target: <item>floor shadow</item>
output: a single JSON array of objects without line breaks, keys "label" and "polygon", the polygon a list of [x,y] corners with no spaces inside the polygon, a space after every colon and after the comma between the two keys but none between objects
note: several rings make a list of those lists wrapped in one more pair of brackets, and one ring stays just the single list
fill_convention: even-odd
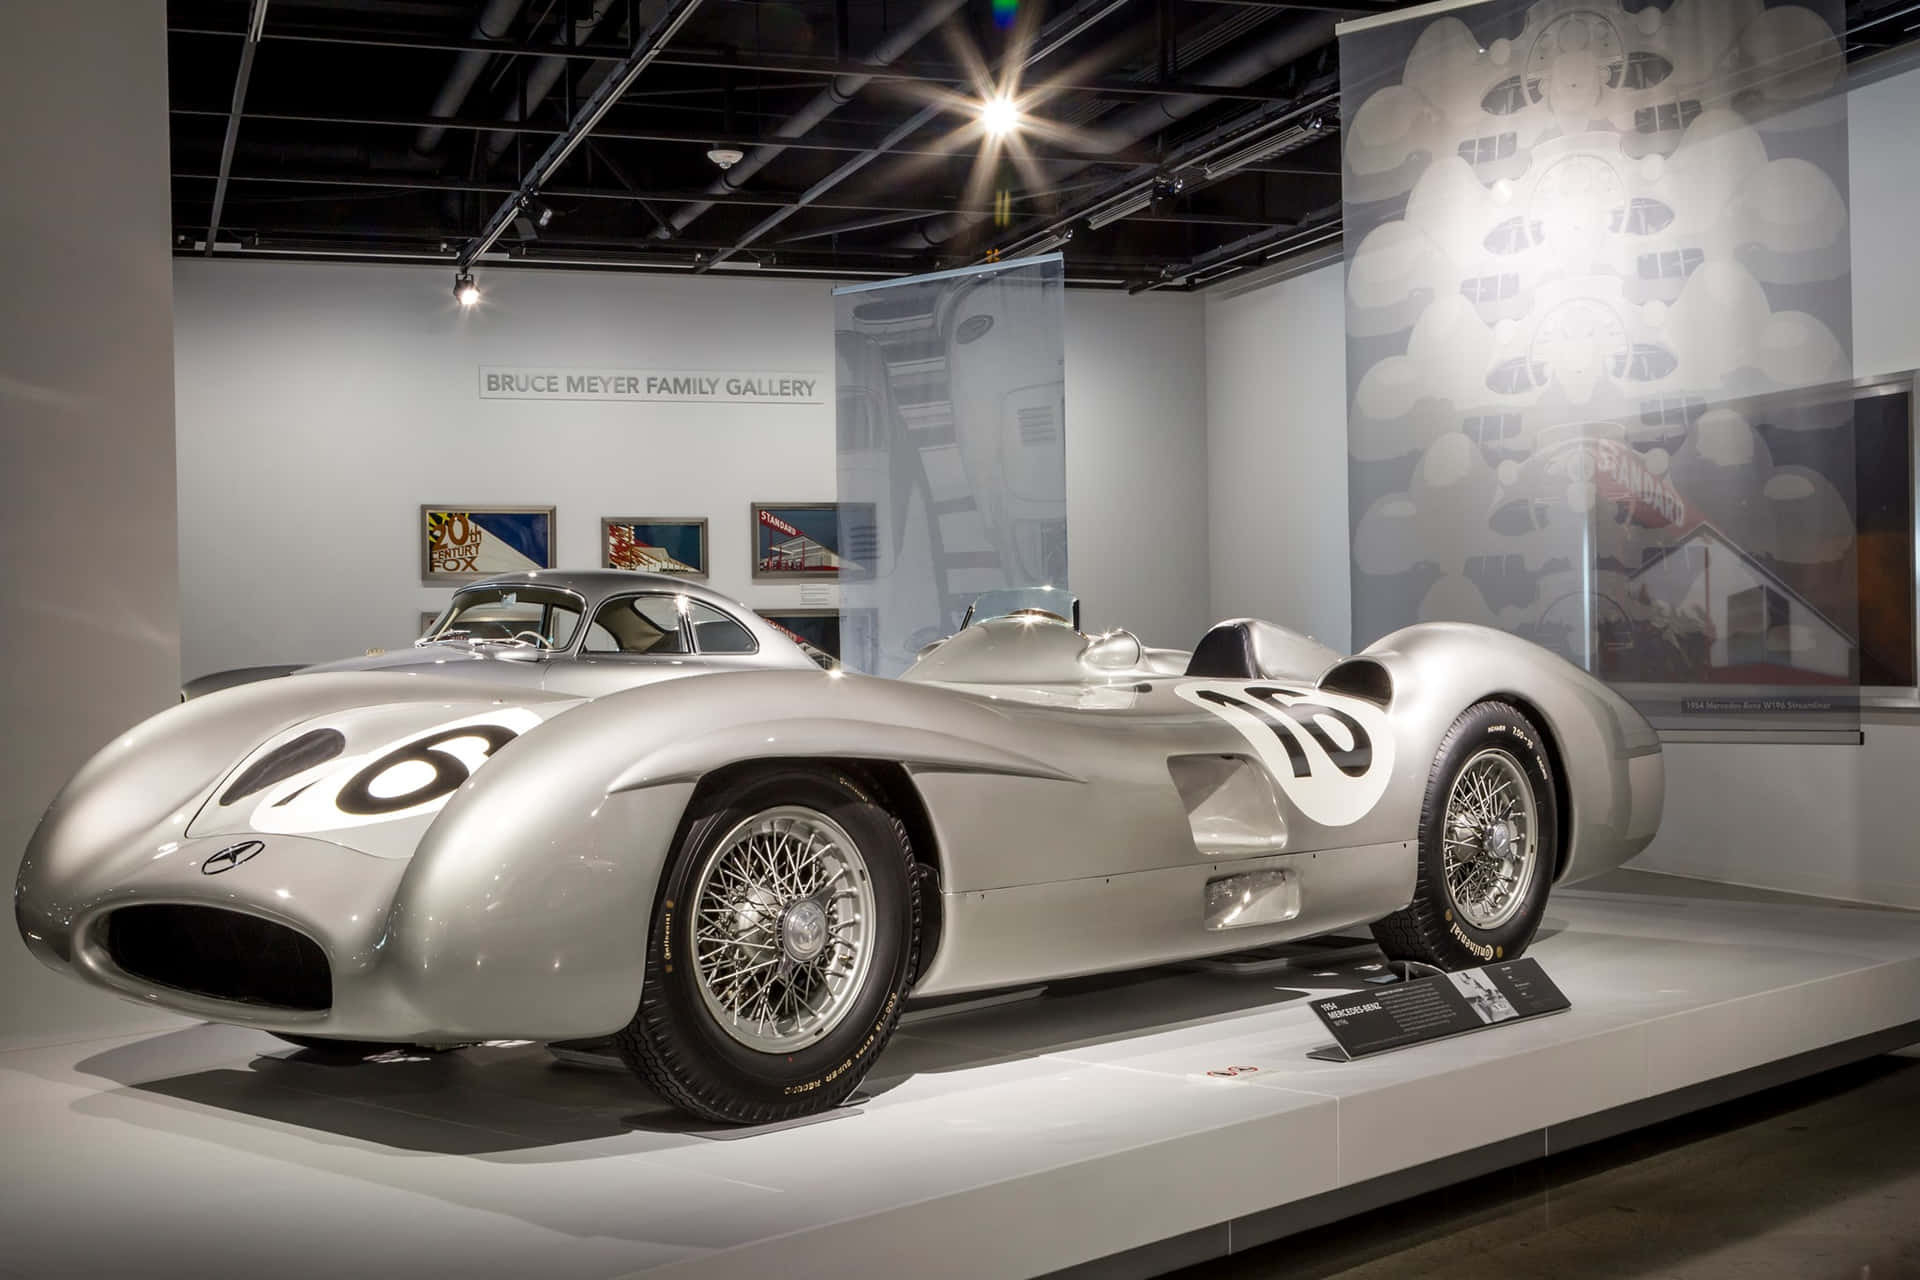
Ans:
[{"label": "floor shadow", "polygon": [[[297,1048],[255,1030],[207,1024],[114,1046],[76,1063],[76,1071],[112,1082],[121,1091],[304,1129],[333,1139],[425,1154],[477,1156],[511,1154],[626,1154],[708,1141],[738,1141],[768,1130],[721,1127],[688,1117],[651,1092],[632,1073],[557,1061],[544,1045],[505,1041],[452,1051],[398,1050],[357,1057]],[[1059,983],[1033,999],[925,1018],[902,1030],[874,1067],[855,1103],[804,1123],[843,1118],[918,1075],[961,1071],[1228,1020],[1302,1002],[1315,995],[1363,988],[1387,969],[1378,952],[1304,949],[1294,960],[1234,973],[1159,968]]]},{"label": "floor shadow", "polygon": [[1328,962],[1309,955],[1300,963],[1249,973],[1224,973],[1175,968],[1154,969],[1055,984],[1033,1000],[923,1021],[904,1030],[869,1078],[894,1078],[905,1073],[958,1071],[1218,1024],[1304,1002],[1314,996],[1364,989],[1388,971],[1385,959],[1376,952]]},{"label": "floor shadow", "polygon": [[[236,1028],[204,1026],[118,1046],[79,1062],[76,1070],[112,1081],[126,1092],[217,1109],[349,1140],[422,1153],[476,1155],[572,1147],[625,1138],[622,1152],[698,1141],[702,1128],[652,1093],[632,1075],[594,1072],[557,1063],[540,1045],[523,1042],[440,1052],[404,1051],[357,1060],[287,1046]],[[236,1047],[235,1038],[250,1038],[251,1044]]]}]

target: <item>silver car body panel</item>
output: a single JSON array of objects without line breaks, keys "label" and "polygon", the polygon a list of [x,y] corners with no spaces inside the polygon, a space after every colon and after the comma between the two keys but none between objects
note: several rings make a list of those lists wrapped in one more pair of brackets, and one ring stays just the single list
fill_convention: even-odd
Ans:
[{"label": "silver car body panel", "polygon": [[[751,609],[706,585],[670,575],[608,569],[604,570],[534,570],[490,577],[462,586],[459,592],[532,585],[570,593],[582,603],[582,622],[564,644],[552,650],[485,642],[418,642],[409,648],[307,666],[272,666],[213,673],[188,683],[182,696],[189,699],[233,685],[275,676],[378,671],[477,680],[591,697],[681,676],[769,667],[802,669],[817,666],[801,647]],[[588,623],[605,605],[618,599],[647,595],[685,598],[715,608],[746,630],[754,640],[756,651],[742,654],[693,652],[661,655],[590,652]]]},{"label": "silver car body panel", "polygon": [[[902,680],[882,680],[803,666],[715,673],[606,691],[421,675],[413,668],[306,675],[227,690],[174,708],[124,734],[83,769],[49,809],[27,852],[16,893],[16,917],[31,950],[48,963],[133,998],[214,1019],[308,1034],[434,1044],[497,1038],[564,1039],[608,1033],[629,1021],[639,996],[648,923],[664,868],[695,790],[720,770],[772,760],[822,760],[894,771],[932,835],[915,852],[936,868],[938,931],[915,994],[953,994],[1246,949],[1373,920],[1406,905],[1414,891],[1418,810],[1441,738],[1462,710],[1488,697],[1516,701],[1545,735],[1562,789],[1561,880],[1616,867],[1653,837],[1664,780],[1655,734],[1621,698],[1556,656],[1500,633],[1452,623],[1416,625],[1347,660],[1280,628],[1251,629],[1252,675],[1172,676],[1173,658],[1119,635],[1086,638],[1062,623],[1005,617],[977,625],[930,649]],[[138,903],[200,904],[280,922],[316,941],[331,965],[332,1003],[318,1012],[214,1000],[117,969],[103,927],[113,911]],[[1219,910],[1223,881],[1236,876],[1262,903],[1243,926]],[[257,839],[246,863],[208,876],[207,858]],[[453,662],[463,675],[541,663]],[[434,767],[460,782],[431,796]],[[1294,759],[1268,720],[1291,724]],[[334,752],[309,763],[302,743]]]}]

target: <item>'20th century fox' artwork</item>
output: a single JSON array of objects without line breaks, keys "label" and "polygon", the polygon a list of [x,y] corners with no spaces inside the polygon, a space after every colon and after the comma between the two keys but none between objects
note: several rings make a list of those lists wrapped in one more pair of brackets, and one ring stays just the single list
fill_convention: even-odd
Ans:
[{"label": "'20th century fox' artwork", "polygon": [[1669,6],[1546,0],[1475,5],[1395,23],[1353,23],[1342,36],[1350,466],[1355,642],[1422,620],[1488,623],[1533,640],[1610,679],[1631,683],[1841,686],[1858,677],[1844,64],[1836,4],[1770,6],[1758,0],[1677,0]]}]

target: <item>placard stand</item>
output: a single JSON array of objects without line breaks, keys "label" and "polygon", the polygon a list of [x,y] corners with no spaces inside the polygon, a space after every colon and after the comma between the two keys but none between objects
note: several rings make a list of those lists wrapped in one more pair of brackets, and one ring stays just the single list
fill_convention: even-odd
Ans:
[{"label": "placard stand", "polygon": [[1306,1057],[1322,1061],[1345,1062],[1504,1024],[1560,1013],[1572,1005],[1552,982],[1537,961],[1529,958],[1407,980],[1390,986],[1313,1000],[1313,1009],[1337,1043],[1309,1050]]}]

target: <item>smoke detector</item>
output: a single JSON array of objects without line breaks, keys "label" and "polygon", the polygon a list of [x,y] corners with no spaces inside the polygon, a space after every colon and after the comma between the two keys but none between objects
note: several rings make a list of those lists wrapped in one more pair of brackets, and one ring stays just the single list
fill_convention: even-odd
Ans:
[{"label": "smoke detector", "polygon": [[736,148],[724,146],[716,146],[711,148],[706,152],[707,158],[723,171],[728,170],[744,158],[744,153]]}]

